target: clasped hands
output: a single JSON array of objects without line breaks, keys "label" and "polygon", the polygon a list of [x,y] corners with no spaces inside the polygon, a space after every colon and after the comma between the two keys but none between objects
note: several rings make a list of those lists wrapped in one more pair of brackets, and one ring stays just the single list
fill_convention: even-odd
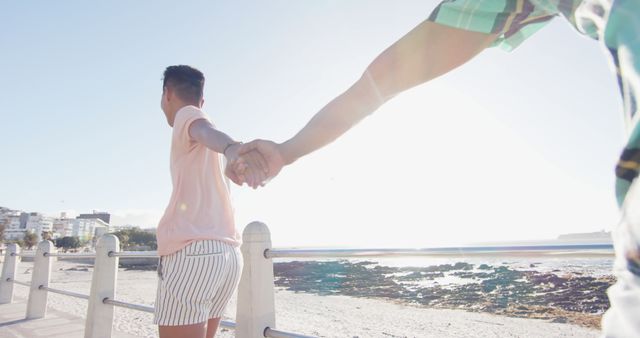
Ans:
[{"label": "clasped hands", "polygon": [[245,144],[240,143],[232,145],[225,153],[227,160],[227,164],[225,170],[225,175],[235,183],[242,186],[245,183],[249,186],[255,189],[266,184],[272,178],[278,174],[284,165],[284,162],[280,147],[277,143],[265,140],[255,140]]}]

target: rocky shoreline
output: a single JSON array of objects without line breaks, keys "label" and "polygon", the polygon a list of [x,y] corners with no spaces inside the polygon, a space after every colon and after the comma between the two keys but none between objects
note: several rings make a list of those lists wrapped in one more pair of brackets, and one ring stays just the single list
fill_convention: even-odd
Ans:
[{"label": "rocky shoreline", "polygon": [[299,261],[274,263],[275,282],[277,286],[293,291],[324,295],[343,295],[355,297],[381,298],[419,306],[434,308],[461,309],[517,317],[543,319],[560,323],[571,323],[592,328],[599,328],[601,316],[610,305],[605,290],[616,281],[613,276],[583,276],[578,273],[566,274],[556,270],[552,272],[541,272],[533,270],[517,270],[506,266],[476,265],[462,262],[421,267],[393,267],[381,266],[372,261],[354,263],[346,260],[336,261]]}]

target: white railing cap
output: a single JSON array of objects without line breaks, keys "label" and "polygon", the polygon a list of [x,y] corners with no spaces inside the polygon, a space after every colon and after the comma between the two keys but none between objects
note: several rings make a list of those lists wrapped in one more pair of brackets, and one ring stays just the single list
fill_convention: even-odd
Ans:
[{"label": "white railing cap", "polygon": [[268,228],[264,223],[258,222],[252,222],[246,226],[243,232],[243,242],[247,243],[256,242],[261,242],[270,241],[271,235],[270,237],[270,232]]}]

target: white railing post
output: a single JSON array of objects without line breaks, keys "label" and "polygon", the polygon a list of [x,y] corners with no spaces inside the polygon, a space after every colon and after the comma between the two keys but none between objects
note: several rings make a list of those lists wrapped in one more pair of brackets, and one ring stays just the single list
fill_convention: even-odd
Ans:
[{"label": "white railing post", "polygon": [[96,247],[96,255],[89,299],[84,335],[85,338],[90,338],[111,337],[114,312],[113,305],[102,303],[107,298],[114,299],[116,291],[116,285],[119,257],[109,257],[110,252],[114,253],[119,251],[119,240],[115,235],[109,234],[105,234],[98,239]]},{"label": "white railing post", "polygon": [[46,314],[47,301],[48,291],[40,289],[40,286],[49,287],[52,263],[51,258],[48,254],[55,251],[53,243],[47,240],[45,240],[38,243],[37,250],[34,259],[33,271],[31,281],[29,296],[27,305],[26,318],[31,319],[44,318]]},{"label": "white railing post", "polygon": [[264,223],[254,222],[247,225],[243,233],[243,242],[241,249],[244,260],[244,266],[238,289],[238,295],[236,319],[236,338],[249,338],[264,337],[264,332],[267,327],[274,328],[275,324],[274,281],[273,265],[272,260],[265,257],[264,253],[267,249],[271,249],[271,239],[269,229]]},{"label": "white railing post", "polygon": [[13,243],[7,245],[7,248],[4,260],[1,279],[0,282],[0,304],[11,303],[13,300],[13,291],[14,285],[13,281],[17,271],[18,263],[20,249],[18,245]]}]

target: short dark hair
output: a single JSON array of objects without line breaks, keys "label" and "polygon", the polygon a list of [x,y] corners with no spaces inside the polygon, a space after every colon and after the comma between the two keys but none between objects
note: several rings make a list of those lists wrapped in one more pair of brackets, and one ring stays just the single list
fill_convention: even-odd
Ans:
[{"label": "short dark hair", "polygon": [[205,79],[202,72],[190,66],[184,65],[176,65],[174,66],[170,66],[165,69],[163,77],[163,87],[169,87],[173,89],[179,98],[187,102],[196,103],[200,101],[203,97],[203,91]]}]

